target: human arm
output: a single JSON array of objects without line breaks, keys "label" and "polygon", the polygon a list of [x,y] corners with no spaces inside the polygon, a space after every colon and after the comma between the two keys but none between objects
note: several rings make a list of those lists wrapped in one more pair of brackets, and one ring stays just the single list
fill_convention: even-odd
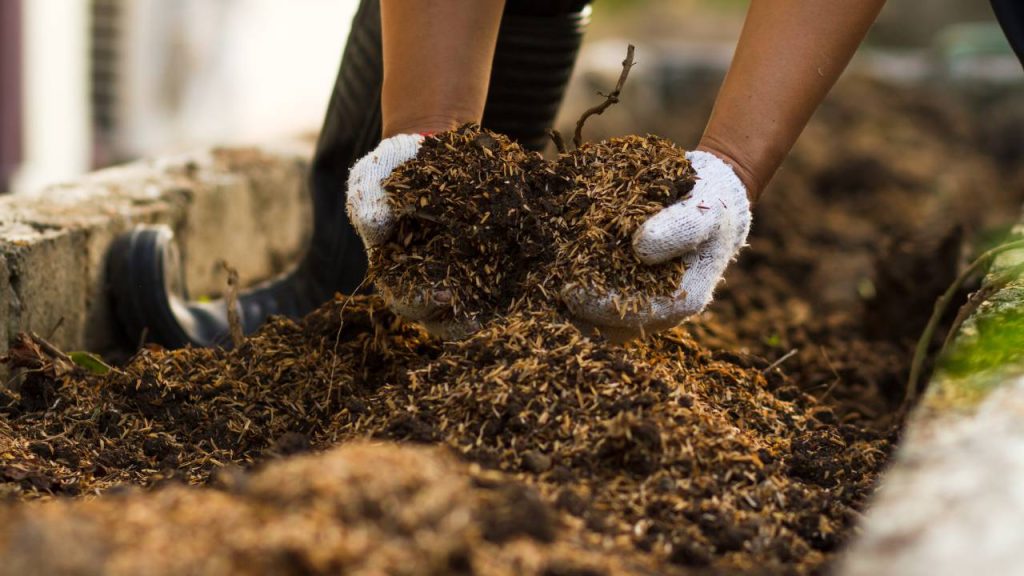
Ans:
[{"label": "human arm", "polygon": [[751,201],[758,198],[792,147],[814,112],[844,70],[883,6],[886,0],[753,0],[729,70],[698,148],[721,158],[734,169],[747,190]]},{"label": "human arm", "polygon": [[479,122],[482,117],[498,31],[505,0],[381,0],[384,75],[382,93],[383,138],[395,135],[446,131],[467,122]]},{"label": "human arm", "polygon": [[845,2],[833,0],[753,0],[731,65],[698,150],[687,154],[699,178],[690,197],[653,215],[634,235],[633,247],[640,260],[651,265],[682,258],[686,269],[676,293],[654,300],[646,309],[623,315],[615,308],[616,295],[572,294],[565,298],[575,316],[619,340],[667,328],[701,311],[711,302],[714,290],[730,262],[746,242],[751,220],[750,204],[759,197],[814,112],[847,64],[883,5],[885,0],[860,0]]},{"label": "human arm", "polygon": [[[353,166],[349,174],[347,194],[347,210],[353,225],[369,251],[386,242],[393,234],[396,220],[382,185],[396,168],[417,155],[425,133],[446,131],[467,122],[479,122],[482,117],[498,30],[505,0],[381,0],[383,64],[383,83],[381,96],[383,139],[377,147]],[[459,330],[440,321],[449,304],[445,294],[425,289],[420,293],[400,298],[388,297],[390,307],[405,318],[423,323],[431,332],[445,335]]]}]

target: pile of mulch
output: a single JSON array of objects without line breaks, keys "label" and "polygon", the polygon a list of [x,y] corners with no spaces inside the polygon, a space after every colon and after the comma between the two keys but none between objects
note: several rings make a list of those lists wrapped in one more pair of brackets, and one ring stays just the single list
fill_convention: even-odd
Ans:
[{"label": "pile of mulch", "polygon": [[469,574],[821,573],[846,539],[891,450],[897,424],[891,416],[902,391],[915,326],[960,255],[954,225],[982,228],[1012,199],[1003,197],[997,174],[949,109],[934,104],[932,95],[857,85],[840,89],[819,116],[759,210],[750,248],[731,269],[717,303],[696,322],[636,344],[614,345],[579,330],[550,309],[523,309],[459,342],[441,343],[395,317],[377,297],[340,298],[300,322],[275,319],[236,350],[143,350],[128,364],[106,375],[87,375],[26,338],[16,344],[11,359],[27,371],[0,395],[0,491],[9,504],[0,511],[0,546],[10,573],[168,573],[204,569],[214,572]]},{"label": "pile of mulch", "polygon": [[632,249],[632,236],[648,217],[684,198],[691,192],[696,177],[682,149],[659,136],[629,136],[584,144],[550,162],[500,135],[471,124],[426,138],[417,157],[399,167],[384,185],[397,218],[397,229],[390,241],[371,251],[369,276],[387,300],[443,302],[450,308],[445,319],[477,325],[517,310],[557,306],[555,295],[571,290],[601,296],[616,295],[623,313],[640,311],[655,296],[670,296],[677,290],[684,268],[679,260],[656,266],[643,265]]},{"label": "pile of mulch", "polygon": [[[570,537],[585,549],[622,559],[641,554],[662,573],[686,566],[734,570],[814,570],[843,541],[889,452],[890,439],[860,427],[839,422],[829,406],[818,403],[755,359],[724,360],[701,348],[681,329],[625,348],[587,336],[551,311],[522,312],[488,326],[464,341],[443,343],[400,321],[375,297],[341,298],[300,322],[276,319],[236,350],[143,351],[125,367],[102,377],[71,370],[23,340],[13,356],[27,372],[19,393],[10,393],[0,410],[10,428],[3,437],[5,463],[0,472],[11,498],[31,499],[48,494],[94,494],[124,485],[209,484],[227,467],[248,467],[293,454],[366,439],[444,445],[470,463],[539,494],[540,506],[551,513],[550,533],[526,535],[526,540],[561,541]],[[62,530],[78,516],[55,513],[41,531]],[[174,552],[187,557],[196,553],[183,542]],[[119,551],[121,555],[145,554],[144,547]]]},{"label": "pile of mulch", "polygon": [[254,475],[222,474],[216,487],[202,491],[175,485],[152,493],[125,489],[96,500],[55,502],[5,511],[0,529],[0,575],[38,574],[174,575],[187,574],[386,574],[579,576],[593,574],[659,574],[654,563],[633,552],[613,558],[583,544],[580,530],[556,531],[557,518],[533,489],[459,461],[442,449],[353,443],[316,456],[302,456],[271,464]]}]

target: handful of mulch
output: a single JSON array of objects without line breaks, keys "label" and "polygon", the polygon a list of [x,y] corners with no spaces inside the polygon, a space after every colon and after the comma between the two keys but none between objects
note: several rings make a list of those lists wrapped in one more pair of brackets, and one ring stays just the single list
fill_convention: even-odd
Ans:
[{"label": "handful of mulch", "polygon": [[682,149],[662,138],[648,135],[643,137],[632,136],[585,144],[573,152],[560,157],[556,171],[570,180],[565,198],[568,232],[557,247],[555,268],[562,281],[561,290],[579,288],[590,294],[615,294],[622,298],[623,311],[634,312],[653,297],[672,295],[677,289],[685,269],[679,260],[651,266],[641,264],[632,248],[632,237],[646,220],[661,210],[687,197],[695,184],[695,175]]},{"label": "handful of mulch", "polygon": [[537,273],[552,257],[557,227],[551,225],[552,215],[558,212],[557,195],[546,187],[555,181],[551,167],[538,153],[528,152],[505,137],[470,124],[426,139],[415,159],[400,166],[386,183],[390,201],[399,218],[393,240],[370,255],[370,277],[389,292],[410,301],[426,288],[451,294],[452,312],[459,319],[495,314],[508,307],[521,292],[521,286],[538,283]]},{"label": "handful of mulch", "polygon": [[450,296],[450,322],[482,324],[494,317],[529,309],[562,307],[554,295],[580,290],[593,297],[612,296],[624,314],[641,310],[653,297],[674,295],[685,271],[680,261],[646,267],[632,251],[632,236],[648,217],[689,195],[696,177],[682,149],[657,136],[629,136],[583,145],[581,133],[585,120],[616,103],[634,59],[631,45],[618,83],[603,103],[585,112],[577,124],[574,151],[567,152],[560,134],[551,133],[561,153],[552,163],[503,136],[471,124],[426,138],[416,158],[398,167],[384,185],[399,219],[393,240],[370,255],[370,278],[391,297],[413,302],[429,291]]},{"label": "handful of mulch", "polygon": [[484,320],[528,306],[557,304],[551,296],[576,286],[596,295],[613,293],[631,296],[629,308],[637,309],[651,297],[672,295],[685,271],[680,261],[646,267],[632,251],[632,236],[647,218],[688,195],[696,179],[683,150],[657,136],[629,136],[585,145],[550,162],[504,137],[470,124],[426,139],[418,156],[397,169],[385,185],[399,222],[393,240],[371,255],[370,277],[393,294],[413,299],[424,288],[451,293],[453,320]]}]

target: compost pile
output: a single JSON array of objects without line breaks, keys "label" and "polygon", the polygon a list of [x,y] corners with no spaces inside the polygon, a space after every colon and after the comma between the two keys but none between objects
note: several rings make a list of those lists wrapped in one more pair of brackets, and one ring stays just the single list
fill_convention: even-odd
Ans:
[{"label": "compost pile", "polygon": [[[857,87],[826,110],[760,210],[751,249],[730,272],[718,302],[697,322],[630,345],[613,345],[565,320],[558,306],[508,304],[512,309],[460,342],[442,342],[394,316],[379,297],[339,297],[302,321],[275,319],[235,350],[146,350],[108,375],[88,374],[30,337],[15,342],[10,361],[26,371],[0,398],[0,488],[10,504],[0,511],[0,573],[268,573],[523,574],[819,573],[846,538],[892,447],[894,398],[899,398],[914,335],[875,330],[878,317],[896,326],[923,324],[915,311],[949,272],[934,265],[935,246],[945,247],[954,223],[979,227],[1000,201],[993,170],[943,112],[883,89]],[[918,242],[920,229],[939,234]],[[901,153],[914,161],[891,163]]]},{"label": "compost pile", "polygon": [[[441,444],[485,470],[498,470],[539,496],[517,534],[539,542],[575,541],[579,548],[625,558],[644,552],[667,565],[715,566],[731,569],[795,565],[810,570],[838,545],[888,451],[887,440],[859,427],[837,423],[832,412],[777,376],[770,385],[762,370],[716,359],[679,330],[626,348],[589,338],[550,311],[522,312],[488,326],[465,341],[440,343],[394,317],[376,297],[340,298],[299,323],[278,318],[237,350],[142,351],[127,367],[102,377],[78,375],[23,340],[14,357],[31,372],[1,410],[11,427],[4,436],[6,464],[0,472],[13,496],[27,498],[46,493],[88,494],[126,484],[205,483],[222,476],[224,465],[245,465],[364,438]],[[275,552],[294,554],[298,565],[330,566],[348,557],[316,547],[287,548],[283,539]],[[286,482],[273,482],[282,492],[262,496],[272,501],[304,502]],[[324,490],[342,483],[325,469],[304,480]],[[89,508],[68,517],[54,511],[51,522],[97,522]],[[178,530],[207,522],[205,513],[177,518]],[[84,549],[109,547],[98,537],[77,540]],[[415,517],[420,498],[410,495],[403,503]],[[484,521],[476,530],[483,542],[494,540]],[[136,496],[131,502],[150,511],[149,496]],[[181,543],[181,556],[207,558]],[[510,511],[529,504],[530,498],[519,498]],[[232,500],[231,495],[198,497]]]},{"label": "compost pile", "polygon": [[468,126],[426,138],[416,158],[397,168],[386,185],[390,204],[398,216],[397,230],[390,242],[371,252],[370,278],[385,296],[411,302],[442,293],[455,319],[464,321],[482,316],[491,317],[504,311],[522,292],[521,286],[538,282],[531,277],[537,266],[548,260],[557,231],[552,220],[560,194],[547,189],[550,169],[539,154],[527,152],[504,136]]},{"label": "compost pile", "polygon": [[585,144],[551,162],[502,136],[468,123],[462,128],[426,138],[417,157],[397,168],[384,186],[398,218],[393,239],[371,253],[370,277],[387,300],[444,302],[448,320],[478,325],[512,311],[556,305],[554,294],[570,291],[621,296],[621,312],[638,312],[656,296],[669,296],[677,290],[684,269],[680,261],[645,267],[632,251],[632,235],[646,219],[664,208],[687,197],[696,179],[683,150],[663,138],[632,136]]}]

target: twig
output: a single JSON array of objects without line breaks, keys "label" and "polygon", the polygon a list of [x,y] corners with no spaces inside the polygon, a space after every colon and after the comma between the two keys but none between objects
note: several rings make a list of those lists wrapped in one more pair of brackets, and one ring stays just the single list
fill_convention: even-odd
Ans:
[{"label": "twig", "polygon": [[[77,369],[77,365],[71,357],[44,338],[33,332],[19,334],[4,360],[11,363],[12,368],[27,368],[34,365],[36,367],[23,372],[15,371],[14,377],[17,378],[20,374],[46,371],[51,370],[53,375],[59,377],[73,372]],[[12,361],[16,355],[21,357],[19,361]]]},{"label": "twig", "polygon": [[582,144],[582,131],[585,123],[592,115],[600,115],[612,105],[618,103],[621,91],[628,76],[630,70],[634,64],[634,52],[635,48],[631,43],[627,49],[627,54],[625,59],[622,63],[622,70],[615,88],[612,92],[607,95],[604,102],[585,111],[577,122],[573,140],[574,146],[577,150]]},{"label": "twig", "polygon": [[366,284],[370,280],[370,276],[364,276],[359,285],[349,294],[339,310],[339,326],[335,338],[332,352],[331,367],[328,380],[328,386],[326,400],[326,405],[330,407],[330,399],[333,393],[335,370],[338,358],[338,347],[340,343],[340,339],[344,325],[344,314],[346,309],[353,298]]},{"label": "twig", "polygon": [[136,350],[141,350],[145,346],[146,340],[148,336],[149,326],[144,326],[141,332],[136,348]]},{"label": "twig", "polygon": [[1024,240],[1018,240],[994,248],[986,252],[973,261],[954,281],[940,298],[936,302],[931,316],[916,346],[906,387],[904,398],[898,413],[900,417],[904,416],[915,400],[918,393],[918,382],[920,378],[924,363],[927,358],[927,349],[933,338],[938,325],[956,293],[961,289],[964,283],[980,269],[991,262],[997,256],[1008,251],[1024,248]]},{"label": "twig", "polygon": [[559,154],[565,154],[567,150],[565,142],[560,132],[556,129],[549,129],[548,134],[552,140]]},{"label": "twig", "polygon": [[940,349],[948,347],[965,320],[977,310],[981,304],[988,300],[992,295],[1002,289],[1011,281],[1024,273],[1024,264],[1013,267],[992,280],[975,292],[969,295],[967,300],[961,307],[953,321]]},{"label": "twig", "polygon": [[960,307],[941,345],[940,349],[945,349],[950,345],[960,327],[966,319],[974,313],[980,305],[1005,285],[1002,281],[984,285],[976,291],[968,295],[966,302]]},{"label": "twig", "polygon": [[65,321],[65,317],[61,316],[55,324],[49,331],[46,336],[47,339],[52,339],[56,333],[61,327]]},{"label": "twig", "polygon": [[823,345],[819,347],[828,367],[835,378],[831,383],[819,400],[823,400],[827,398],[838,384],[841,382],[841,378],[834,366],[824,346]]},{"label": "twig", "polygon": [[228,277],[227,283],[228,287],[226,297],[227,316],[229,327],[230,336],[234,347],[238,349],[244,342],[245,338],[241,320],[238,309],[239,275],[237,270],[231,266],[225,261],[221,260],[220,264],[227,273]]},{"label": "twig", "polygon": [[36,344],[43,352],[55,360],[66,362],[74,367],[74,363],[71,357],[44,338],[33,332],[29,332],[28,335],[32,342]]},{"label": "twig", "polygon": [[798,350],[794,348],[781,357],[776,360],[763,370],[762,369],[762,374],[767,374],[782,364],[787,360],[796,354],[797,354]]}]

